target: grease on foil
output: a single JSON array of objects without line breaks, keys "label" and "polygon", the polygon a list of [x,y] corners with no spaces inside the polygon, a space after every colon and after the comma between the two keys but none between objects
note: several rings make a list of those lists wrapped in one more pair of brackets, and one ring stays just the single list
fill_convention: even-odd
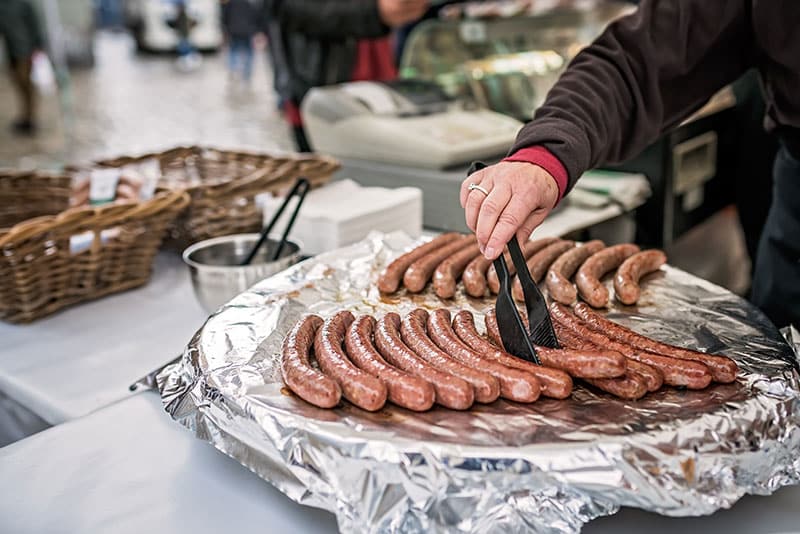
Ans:
[{"label": "grease on foil", "polygon": [[373,282],[389,260],[414,243],[402,234],[374,235],[357,244],[315,257],[262,282],[221,308],[192,339],[179,362],[163,370],[157,380],[167,411],[177,421],[260,475],[295,501],[335,512],[341,530],[348,532],[576,532],[591,518],[614,513],[622,505],[674,516],[708,514],[731,505],[744,494],[769,494],[781,486],[800,482],[800,384],[795,353],[763,315],[741,299],[723,289],[669,266],[648,278],[638,307],[612,306],[608,316],[645,334],[672,343],[730,355],[741,365],[738,382],[694,392],[667,388],[631,403],[579,386],[568,401],[540,400],[528,406],[501,401],[460,412],[437,408],[421,415],[393,406],[371,414],[346,404],[335,410],[318,409],[293,396],[283,385],[277,363],[284,335],[302,314],[310,311],[326,316],[340,309],[380,315],[388,311],[408,312],[415,307],[469,309],[479,315],[493,305],[492,299],[476,300],[461,294],[446,304],[430,293],[381,297]]}]

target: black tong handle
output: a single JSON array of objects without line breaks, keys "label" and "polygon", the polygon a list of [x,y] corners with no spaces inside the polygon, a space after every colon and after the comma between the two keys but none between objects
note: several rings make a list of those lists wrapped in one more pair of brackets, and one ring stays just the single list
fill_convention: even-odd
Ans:
[{"label": "black tong handle", "polygon": [[310,187],[310,182],[306,178],[300,177],[296,182],[275,214],[267,226],[262,230],[260,238],[241,265],[249,265],[256,255],[261,246],[267,241],[269,234],[288,205],[291,199],[296,195],[299,197],[293,213],[282,235],[281,239],[272,256],[269,261],[273,261],[278,260],[287,240],[288,235],[295,222],[301,206]]}]

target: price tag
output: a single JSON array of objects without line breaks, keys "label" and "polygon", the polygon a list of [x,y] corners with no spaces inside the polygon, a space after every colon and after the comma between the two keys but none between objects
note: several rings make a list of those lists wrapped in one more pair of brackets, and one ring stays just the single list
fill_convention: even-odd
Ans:
[{"label": "price tag", "polygon": [[90,189],[89,198],[90,204],[96,205],[110,202],[114,200],[116,196],[116,190],[120,175],[120,170],[116,168],[109,168],[107,169],[95,169],[91,171],[90,180]]},{"label": "price tag", "polygon": [[486,23],[479,21],[465,21],[460,24],[460,36],[463,42],[468,43],[483,43],[487,41]]}]

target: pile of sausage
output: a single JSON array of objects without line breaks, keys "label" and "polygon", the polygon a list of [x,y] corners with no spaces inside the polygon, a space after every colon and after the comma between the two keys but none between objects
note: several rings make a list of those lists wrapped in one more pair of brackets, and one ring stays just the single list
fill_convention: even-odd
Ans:
[{"label": "pile of sausage", "polygon": [[563,400],[572,393],[573,377],[620,398],[634,400],[660,388],[662,384],[698,389],[708,386],[711,381],[730,382],[736,378],[736,364],[728,358],[700,353],[663,344],[637,334],[601,317],[583,304],[577,304],[574,315],[567,307],[554,303],[551,311],[563,349],[537,348],[541,366],[510,355],[503,350],[495,317],[491,310],[485,317],[488,339],[479,334],[470,311],[460,310],[453,318],[447,309],[438,309],[430,313],[418,308],[404,317],[390,312],[378,320],[368,315],[354,317],[350,311],[341,311],[326,319],[310,314],[301,318],[284,340],[281,358],[281,369],[284,382],[297,396],[318,407],[334,408],[342,398],[369,412],[381,409],[387,401],[414,411],[426,411],[436,404],[456,410],[466,410],[476,403],[490,403],[500,398],[522,403],[532,403],[542,396]]},{"label": "pile of sausage", "polygon": [[[615,296],[622,304],[631,305],[637,302],[641,292],[639,283],[642,277],[659,269],[666,261],[666,255],[660,250],[641,251],[635,244],[623,244],[606,247],[602,241],[595,240],[579,245],[572,241],[550,238],[527,241],[522,248],[531,276],[538,283],[546,279],[546,286],[552,299],[563,304],[572,304],[578,296],[590,305],[597,308],[606,306],[609,300],[609,293],[601,279],[616,268],[614,279]],[[491,261],[483,257],[474,236],[455,233],[445,233],[399,257],[387,266],[378,279],[378,289],[385,294],[395,293],[402,284],[409,292],[418,293],[431,281],[435,292],[440,298],[451,298],[455,295],[457,282],[461,280],[468,295],[478,298],[484,297],[488,290],[495,294],[499,291],[500,283]],[[513,295],[519,301],[524,301],[520,281],[514,280]],[[506,259],[511,275],[516,272],[508,253]],[[571,281],[574,274],[575,286]]]}]

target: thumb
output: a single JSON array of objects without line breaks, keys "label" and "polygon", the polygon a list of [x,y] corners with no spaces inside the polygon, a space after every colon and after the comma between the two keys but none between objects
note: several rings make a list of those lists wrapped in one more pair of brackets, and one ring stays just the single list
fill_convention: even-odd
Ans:
[{"label": "thumb", "polygon": [[533,232],[542,222],[548,214],[549,210],[540,209],[531,213],[526,219],[517,232],[517,238],[521,243],[529,240]]}]

